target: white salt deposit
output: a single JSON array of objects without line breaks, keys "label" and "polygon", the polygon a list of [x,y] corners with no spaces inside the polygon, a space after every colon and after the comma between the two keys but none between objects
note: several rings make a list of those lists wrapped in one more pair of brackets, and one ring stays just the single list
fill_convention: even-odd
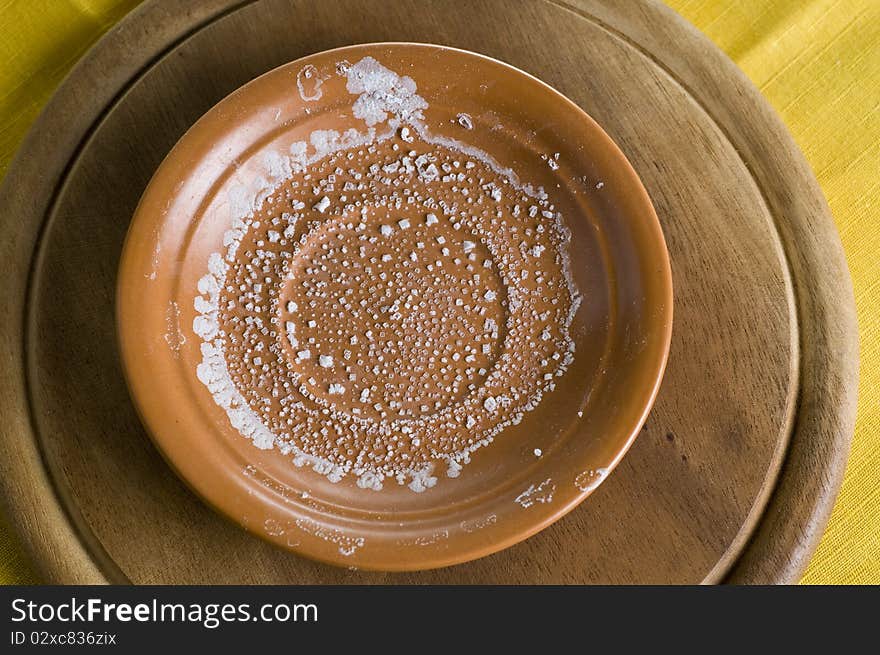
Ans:
[{"label": "white salt deposit", "polygon": [[316,67],[312,65],[307,65],[297,73],[297,85],[300,97],[307,102],[311,102],[319,100],[323,94],[321,87],[325,78],[320,75]]},{"label": "white salt deposit", "polygon": [[[201,340],[202,360],[196,372],[235,429],[261,449],[276,447],[298,466],[308,466],[334,483],[353,474],[360,488],[377,491],[390,479],[420,494],[436,486],[435,463],[445,463],[447,478],[458,477],[472,455],[535,407],[573,361],[574,343],[568,331],[580,301],[569,271],[567,247],[570,236],[544,190],[525,184],[486,153],[460,141],[431,133],[423,122],[427,102],[417,94],[416,83],[368,57],[352,65],[343,61],[336,69],[354,98],[351,112],[368,130],[315,130],[308,140],[265,158],[265,177],[229,190],[230,228],[223,237],[224,252],[210,255],[207,274],[199,281],[193,330]],[[319,100],[326,77],[307,65],[296,78],[303,101]],[[555,487],[549,479],[520,493],[516,500],[522,507],[551,502]],[[337,544],[348,555],[363,544],[307,524],[298,527]],[[534,232],[523,247],[503,235],[525,227],[519,209],[525,206]],[[474,129],[469,115],[457,115],[459,126]]]},{"label": "white salt deposit", "polygon": [[529,508],[536,504],[546,504],[551,502],[556,489],[556,486],[549,477],[538,485],[532,484],[514,500],[524,508]]},{"label": "white salt deposit", "polygon": [[608,473],[608,468],[598,468],[596,469],[591,469],[581,472],[575,479],[575,485],[580,491],[585,492],[595,489],[605,478]]},{"label": "white salt deposit", "polygon": [[472,130],[474,126],[472,118],[466,113],[459,113],[456,118],[460,126],[468,130]]}]

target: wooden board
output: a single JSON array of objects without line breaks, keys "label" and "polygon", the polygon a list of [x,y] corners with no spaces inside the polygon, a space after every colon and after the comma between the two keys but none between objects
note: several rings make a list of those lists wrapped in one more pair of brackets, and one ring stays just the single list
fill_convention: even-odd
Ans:
[{"label": "wooden board", "polygon": [[[169,0],[144,4],[107,35],[80,63],[39,118],[0,190],[4,239],[0,247],[4,283],[0,296],[9,317],[0,328],[2,486],[8,513],[42,572],[52,582],[220,583],[602,583],[795,582],[821,535],[840,482],[854,423],[857,379],[857,334],[851,285],[837,234],[816,182],[783,125],[739,70],[695,30],[658,2],[616,3],[611,0],[438,2],[359,0],[326,3],[267,0],[253,2]],[[155,167],[189,125],[229,91],[274,66],[316,51],[352,43],[390,40],[435,42],[475,50],[507,61],[547,81],[586,109],[622,147],[652,196],[668,242],[675,284],[675,328],[667,375],[647,427],[613,476],[579,508],[544,532],[504,552],[468,564],[422,573],[380,574],[344,570],[309,562],[257,540],[210,511],[173,475],[146,437],[126,393],[116,353],[113,302],[118,255],[133,208]]]}]

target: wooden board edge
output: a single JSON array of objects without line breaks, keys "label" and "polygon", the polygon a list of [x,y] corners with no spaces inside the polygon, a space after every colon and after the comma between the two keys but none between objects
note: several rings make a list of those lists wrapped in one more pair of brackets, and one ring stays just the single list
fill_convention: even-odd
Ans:
[{"label": "wooden board edge", "polygon": [[[10,237],[0,247],[6,284],[0,285],[0,301],[15,320],[0,322],[0,377],[5,393],[0,396],[0,440],[5,456],[0,461],[0,498],[9,524],[19,537],[37,571],[51,584],[94,584],[124,581],[124,577],[82,521],[63,501],[67,493],[62,475],[52,475],[38,442],[34,441],[25,370],[26,293],[36,247],[60,183],[72,159],[133,78],[175,44],[205,23],[244,4],[241,0],[210,0],[193,4],[182,0],[164,0],[142,3],[112,28],[77,62],[38,117],[19,148],[0,187],[0,206],[6,210],[0,221]],[[47,189],[44,180],[52,180],[55,186]],[[136,51],[129,46],[134,42],[140,44]]]},{"label": "wooden board edge", "polygon": [[[656,62],[694,97],[722,130],[752,172],[773,215],[793,281],[798,317],[801,361],[799,393],[790,442],[776,485],[752,534],[724,581],[736,584],[790,584],[799,581],[823,533],[841,485],[855,426],[858,385],[858,332],[854,294],[843,248],[831,212],[810,166],[778,114],[740,68],[695,27],[659,0],[649,0],[640,4],[601,0],[590,3],[590,11]],[[726,83],[733,84],[732,94],[711,91]],[[662,63],[650,53],[661,48],[669,55]],[[572,0],[583,11],[586,0]],[[694,88],[701,88],[708,92],[696,95]],[[706,53],[706,57],[694,57],[692,53]],[[727,99],[736,98],[735,107]]]}]

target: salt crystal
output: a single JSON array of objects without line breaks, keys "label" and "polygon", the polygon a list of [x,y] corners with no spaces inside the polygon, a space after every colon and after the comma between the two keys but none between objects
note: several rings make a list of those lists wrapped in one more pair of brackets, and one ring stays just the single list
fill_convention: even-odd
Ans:
[{"label": "salt crystal", "polygon": [[330,199],[326,196],[323,196],[319,202],[314,205],[314,209],[323,214],[329,207],[331,203]]},{"label": "salt crystal", "polygon": [[460,126],[468,130],[473,130],[473,122],[471,118],[468,114],[464,113],[459,113],[456,118]]}]

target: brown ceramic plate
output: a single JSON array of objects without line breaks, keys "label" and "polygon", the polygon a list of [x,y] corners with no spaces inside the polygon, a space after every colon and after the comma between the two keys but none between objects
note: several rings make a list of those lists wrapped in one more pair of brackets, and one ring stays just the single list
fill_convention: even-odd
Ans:
[{"label": "brown ceramic plate", "polygon": [[270,71],[222,100],[187,132],[160,166],[135,212],[123,253],[118,286],[118,327],[123,361],[133,398],[156,444],[184,480],[211,505],[255,534],[301,554],[338,565],[389,570],[425,569],[463,562],[509,547],[562,517],[593,491],[631,446],[654,400],[668,355],[672,316],[671,274],[664,239],[648,196],[623,154],[595,122],[558,92],[517,69],[473,53],[429,45],[376,43],[320,53]]}]

